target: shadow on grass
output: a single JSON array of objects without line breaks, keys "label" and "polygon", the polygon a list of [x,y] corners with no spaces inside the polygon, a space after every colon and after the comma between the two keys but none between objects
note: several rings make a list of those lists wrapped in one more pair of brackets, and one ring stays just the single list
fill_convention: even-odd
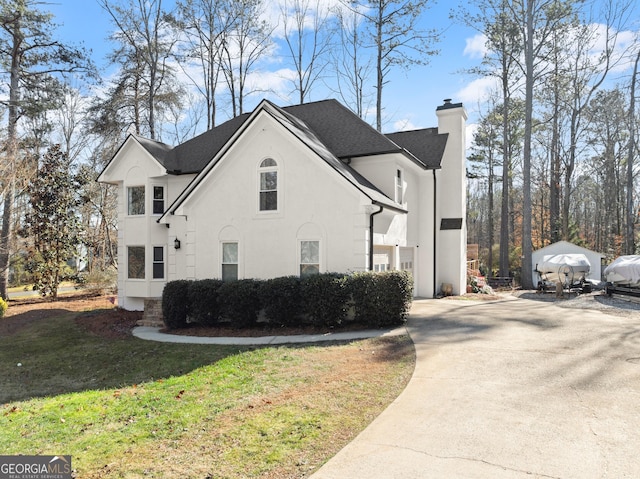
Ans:
[{"label": "shadow on grass", "polygon": [[[130,318],[121,324],[117,310],[99,310],[81,312],[60,309],[37,309],[13,316],[0,323],[0,404],[36,398],[90,390],[120,388],[184,375],[201,367],[214,364],[221,360],[244,352],[267,348],[289,350],[310,347],[330,347],[352,342],[347,341],[259,346],[215,345],[165,343],[141,340],[128,334],[131,327]],[[393,360],[405,354],[413,345],[406,335],[399,338],[381,338],[376,344],[379,360]],[[113,321],[97,326],[91,322],[106,311],[113,315]]]}]

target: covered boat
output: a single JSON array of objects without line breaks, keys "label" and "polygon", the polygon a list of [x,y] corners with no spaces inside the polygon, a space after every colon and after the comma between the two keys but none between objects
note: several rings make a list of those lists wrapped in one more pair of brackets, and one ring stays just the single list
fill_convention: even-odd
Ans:
[{"label": "covered boat", "polygon": [[585,278],[589,273],[591,265],[585,254],[565,254],[547,255],[543,256],[542,261],[536,265],[536,270],[540,276],[540,280],[537,288],[543,290],[555,288],[556,283],[561,283],[564,289],[578,289],[590,291],[590,283],[585,283]]},{"label": "covered boat", "polygon": [[626,285],[640,288],[640,256],[636,255],[628,255],[626,256],[620,256],[609,265],[604,271],[604,275],[607,282],[617,285]]}]

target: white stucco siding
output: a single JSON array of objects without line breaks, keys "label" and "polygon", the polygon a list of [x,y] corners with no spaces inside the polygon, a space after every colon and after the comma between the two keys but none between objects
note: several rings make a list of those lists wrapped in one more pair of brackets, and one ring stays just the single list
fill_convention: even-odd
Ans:
[{"label": "white stucco siding", "polygon": [[394,246],[392,269],[402,269],[399,252],[399,248],[405,248],[405,256],[410,249],[413,258],[411,271],[414,277],[415,291],[416,296],[433,297],[433,247],[433,191],[432,172],[424,170],[400,154],[390,154],[372,157],[355,158],[350,165],[392,199],[397,200],[396,183],[397,171],[401,169],[403,182],[402,202],[408,213],[404,215],[393,214],[389,211],[374,217],[374,245]]},{"label": "white stucco siding", "polygon": [[442,168],[437,173],[437,201],[438,217],[436,221],[439,229],[441,218],[462,218],[462,224],[460,229],[439,231],[437,243],[437,262],[436,266],[437,276],[436,288],[439,289],[443,283],[449,283],[453,285],[453,294],[457,295],[465,292],[466,288],[466,159],[465,151],[466,143],[466,113],[463,107],[455,107],[437,110],[439,133],[449,133],[442,161]]},{"label": "white stucco siding", "polygon": [[[300,241],[320,241],[320,271],[343,271],[362,270],[366,264],[366,238],[368,219],[364,206],[369,200],[344,178],[266,114],[258,116],[225,156],[182,205],[179,212],[186,216],[186,231],[192,232],[192,238],[186,238],[188,244],[176,254],[176,262],[187,261],[187,253],[192,247],[195,260],[194,273],[195,278],[221,277],[222,241],[233,241],[235,233],[239,248],[238,276],[248,278],[265,278],[300,274]],[[269,157],[277,162],[278,188],[278,211],[259,211],[259,165]]]},{"label": "white stucco siding", "polygon": [[[163,176],[164,169],[139,145],[134,141],[128,141],[118,154],[126,154],[126,161],[115,162],[109,172],[107,180],[118,185],[118,292],[119,306],[129,310],[142,310],[144,297],[158,297],[162,294],[167,274],[167,234],[165,225],[157,225],[158,215],[153,215],[153,186],[162,186],[166,189],[167,184]],[[132,279],[128,278],[128,248],[132,246],[144,247],[144,278]],[[130,215],[128,207],[128,190],[132,187],[144,187],[144,214]],[[165,279],[153,279],[153,246],[164,247]]]}]

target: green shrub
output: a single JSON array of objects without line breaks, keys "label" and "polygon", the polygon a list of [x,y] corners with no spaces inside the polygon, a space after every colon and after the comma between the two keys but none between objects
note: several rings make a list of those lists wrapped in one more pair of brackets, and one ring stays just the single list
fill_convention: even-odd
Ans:
[{"label": "green shrub", "polygon": [[189,287],[191,281],[185,280],[176,280],[167,283],[164,288],[162,299],[162,305],[163,319],[165,324],[168,329],[178,329],[187,327],[187,319],[189,315],[189,310],[187,298]]},{"label": "green shrub", "polygon": [[382,326],[391,326],[401,324],[405,321],[413,300],[413,277],[408,271],[389,271],[380,274],[383,303],[386,316],[389,320],[389,324],[379,324]]},{"label": "green shrub", "polygon": [[258,314],[261,308],[259,293],[259,288],[260,282],[253,279],[244,279],[240,280],[226,282],[219,288],[219,302],[221,309],[221,315],[230,320],[233,327],[240,328],[245,328],[254,326],[257,321]]},{"label": "green shrub", "polygon": [[266,315],[270,322],[282,326],[291,326],[299,323],[301,314],[303,309],[301,291],[301,279],[297,276],[287,276],[270,279],[261,282],[259,289],[260,299]]},{"label": "green shrub", "polygon": [[403,271],[390,271],[382,273],[367,272],[354,274],[349,277],[348,282],[354,305],[356,321],[366,324],[372,327],[385,327],[398,325],[403,323],[410,307],[412,299],[413,282],[410,273]]},{"label": "green shrub", "polygon": [[0,297],[0,319],[3,318],[8,308],[8,304],[4,299]]},{"label": "green shrub", "polygon": [[341,324],[346,318],[350,296],[349,292],[346,286],[346,280],[345,275],[334,273],[324,273],[307,277],[302,280],[301,287],[302,296],[304,299],[305,309],[311,321],[315,324],[331,327]]},{"label": "green shrub", "polygon": [[219,296],[219,291],[223,283],[221,280],[213,279],[191,281],[188,288],[187,298],[189,310],[189,319],[204,326],[212,326],[218,323],[220,315]]}]

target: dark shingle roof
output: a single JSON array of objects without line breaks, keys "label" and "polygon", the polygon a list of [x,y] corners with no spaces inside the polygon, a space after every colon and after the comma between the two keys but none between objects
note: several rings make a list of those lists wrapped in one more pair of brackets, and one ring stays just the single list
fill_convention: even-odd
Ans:
[{"label": "dark shingle roof", "polygon": [[287,107],[282,109],[306,123],[309,127],[336,157],[341,159],[395,152],[399,152],[400,148],[336,100],[325,100],[317,102]]},{"label": "dark shingle roof", "polygon": [[430,128],[425,129],[399,132],[385,135],[392,141],[411,153],[427,168],[431,169],[436,168],[440,168],[444,151],[448,138],[448,134],[439,134],[437,128]]},{"label": "dark shingle roof", "polygon": [[[299,125],[311,131],[315,136],[336,158],[343,159],[407,151],[425,168],[438,168],[447,139],[447,135],[439,135],[436,128],[383,135],[376,130],[336,100],[325,100],[316,102],[280,108],[281,110],[292,116]],[[248,113],[228,121],[200,135],[173,148],[162,143],[137,137],[143,147],[159,161],[170,174],[199,173],[214,157],[249,117]]]},{"label": "dark shingle roof", "polygon": [[132,135],[150,154],[166,168],[166,165],[170,158],[173,154],[173,147],[164,143],[142,137],[138,135]]}]

